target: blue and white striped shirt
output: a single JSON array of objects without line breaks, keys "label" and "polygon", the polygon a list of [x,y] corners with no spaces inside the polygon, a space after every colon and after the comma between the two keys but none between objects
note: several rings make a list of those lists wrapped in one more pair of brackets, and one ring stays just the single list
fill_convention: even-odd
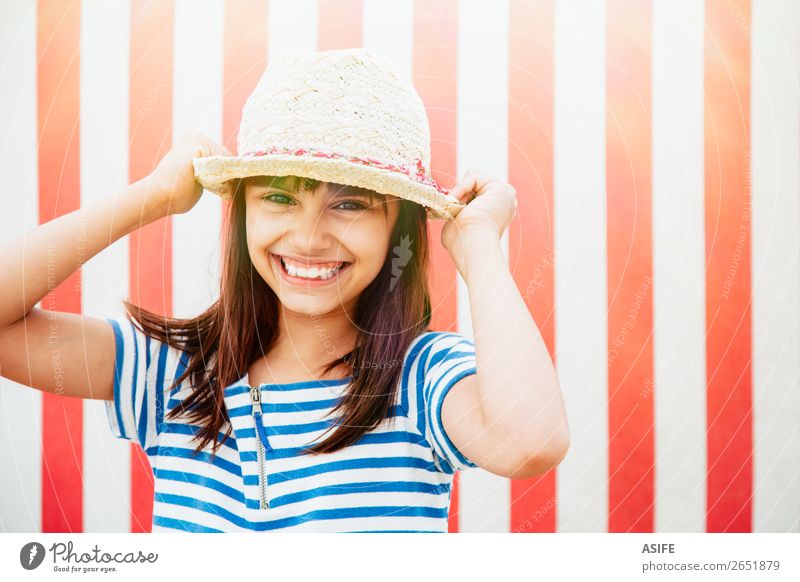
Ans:
[{"label": "blue and white striped shirt", "polygon": [[378,427],[364,434],[358,442],[334,452],[320,455],[301,455],[298,450],[329,437],[332,431],[319,438],[336,417],[326,416],[348,385],[349,378],[261,385],[262,420],[269,449],[263,449],[268,507],[261,509],[259,444],[247,375],[224,389],[224,398],[233,430],[212,461],[210,444],[195,456],[192,438],[199,427],[184,420],[168,421],[164,416],[192,391],[188,381],[169,389],[188,364],[188,355],[139,331],[125,317],[107,318],[114,330],[116,351],[114,401],[104,401],[113,435],[139,443],[146,452],[154,472],[155,488],[152,531],[210,532],[287,530],[312,532],[403,531],[446,532],[452,479],[456,470],[477,467],[456,448],[444,430],[440,413],[444,397],[458,380],[477,371],[473,342],[462,334],[430,331],[416,337],[405,353],[399,391],[387,417]]}]

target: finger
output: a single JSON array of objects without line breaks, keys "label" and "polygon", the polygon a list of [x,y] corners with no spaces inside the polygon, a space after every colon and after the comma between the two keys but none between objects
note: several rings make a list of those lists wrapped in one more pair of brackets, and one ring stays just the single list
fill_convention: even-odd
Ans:
[{"label": "finger", "polygon": [[474,192],[463,187],[457,188],[454,187],[449,193],[450,196],[456,199],[456,201],[462,204],[465,204],[472,200],[475,196]]},{"label": "finger", "polygon": [[227,148],[220,144],[214,141],[209,139],[207,141],[211,155],[231,156],[233,155]]},{"label": "finger", "polygon": [[474,190],[476,179],[476,174],[472,170],[468,170],[457,183],[454,189],[458,191],[459,195],[463,195],[465,193],[471,192]]},{"label": "finger", "polygon": [[476,197],[476,192],[475,192],[478,179],[477,173],[469,169],[456,184],[449,193],[462,203],[467,203]]},{"label": "finger", "polygon": [[500,181],[497,177],[489,173],[478,171],[470,171],[466,177],[468,181],[470,190],[474,192],[477,197],[482,194],[490,183]]},{"label": "finger", "polygon": [[449,190],[448,195],[460,202],[468,190],[466,179],[462,178]]},{"label": "finger", "polygon": [[469,170],[464,175],[456,186],[463,190],[472,194],[471,198],[482,195],[487,186],[492,182],[498,181],[498,178],[485,172],[478,172],[473,170]]},{"label": "finger", "polygon": [[225,147],[217,144],[215,155],[231,156],[235,155],[232,152]]}]

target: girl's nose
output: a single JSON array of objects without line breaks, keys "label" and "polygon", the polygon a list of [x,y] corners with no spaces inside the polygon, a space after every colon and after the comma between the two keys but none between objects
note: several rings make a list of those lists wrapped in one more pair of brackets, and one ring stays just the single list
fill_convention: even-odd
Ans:
[{"label": "girl's nose", "polygon": [[324,215],[323,209],[318,208],[314,205],[306,205],[303,209],[296,212],[291,223],[290,239],[295,248],[304,250],[305,251],[324,248],[330,236]]}]

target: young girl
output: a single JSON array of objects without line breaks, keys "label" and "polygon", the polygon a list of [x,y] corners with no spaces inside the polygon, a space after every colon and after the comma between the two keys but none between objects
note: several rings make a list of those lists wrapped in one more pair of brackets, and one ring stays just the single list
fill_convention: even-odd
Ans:
[{"label": "young girl", "polygon": [[[235,156],[199,133],[185,134],[151,174],[103,203],[65,215],[27,234],[24,253],[2,252],[0,319],[0,364],[3,376],[42,390],[76,397],[105,399],[113,435],[139,443],[150,458],[155,480],[153,531],[446,531],[451,484],[455,471],[479,466],[500,476],[533,477],[553,467],[567,454],[568,432],[562,397],[547,349],[516,287],[500,248],[500,238],[516,212],[515,191],[508,183],[469,171],[444,199],[431,194],[427,169],[413,187],[393,187],[390,164],[374,168],[377,158],[335,155],[308,157],[308,151]],[[198,180],[231,199],[225,238],[219,299],[203,313],[191,319],[165,318],[124,301],[128,316],[102,319],[35,308],[48,291],[112,242],[161,217],[190,211],[204,191]],[[432,307],[425,277],[428,267],[427,215],[448,217],[440,239],[468,287],[475,342],[458,333],[428,330]],[[247,150],[246,137],[256,118],[252,96],[243,114],[238,149]],[[62,355],[63,380],[57,387],[49,362],[54,332]],[[281,121],[294,136],[307,116],[283,109]],[[289,156],[302,172],[262,173]],[[394,105],[385,107],[384,116],[411,115]],[[216,184],[207,169],[221,160],[229,166],[215,166]],[[56,254],[52,269],[43,269],[54,248]],[[345,51],[327,51],[338,58],[353,56]],[[274,78],[255,92],[281,84]],[[347,184],[319,178],[337,175]],[[327,87],[324,98],[341,94]],[[302,79],[321,79],[306,70]],[[264,117],[257,128],[273,127]],[[261,134],[257,143],[275,143]],[[351,122],[346,135],[358,135]]]}]

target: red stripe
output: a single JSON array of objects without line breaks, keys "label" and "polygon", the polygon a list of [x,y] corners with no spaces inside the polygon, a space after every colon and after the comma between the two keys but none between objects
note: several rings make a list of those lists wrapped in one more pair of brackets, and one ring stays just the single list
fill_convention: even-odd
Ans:
[{"label": "red stripe", "polygon": [[[457,137],[456,133],[458,32],[457,26],[458,0],[433,0],[414,3],[413,50],[413,82],[425,105],[430,124],[432,154],[431,161],[432,178],[439,184],[448,187],[456,182]],[[442,220],[432,220],[428,222],[431,257],[429,275],[432,313],[431,330],[457,331],[457,272],[451,258],[441,244]],[[448,529],[452,532],[458,531],[459,481],[456,473],[451,490],[451,500]]]},{"label": "red stripe", "polygon": [[609,497],[608,528],[610,532],[652,532],[654,523],[654,409],[652,395],[642,389],[653,376],[653,314],[651,183],[651,32],[652,9],[649,3],[632,0],[609,0],[607,7],[607,207],[608,283]]},{"label": "red stripe", "polygon": [[[80,98],[80,4],[42,0],[37,5],[37,87],[39,222],[44,223],[80,208],[80,153],[79,130]],[[42,532],[83,532],[82,478],[83,460],[83,404],[81,400],[42,392]],[[74,313],[81,313],[80,274],[79,269],[42,299],[41,306],[47,310]],[[58,374],[60,355],[56,344],[52,353],[53,374]]]},{"label": "red stripe", "polygon": [[705,67],[705,181],[707,389],[707,445],[708,449],[707,502],[707,531],[712,532],[748,532],[752,530],[753,452],[752,420],[751,337],[750,295],[751,291],[750,253],[750,132],[750,3],[746,0],[733,4],[723,1],[709,0],[706,4]]},{"label": "red stripe", "polygon": [[[267,64],[268,16],[268,3],[258,0],[241,1],[237,0],[227,0],[225,4],[223,84],[223,145],[234,154],[238,153],[236,142],[241,119],[242,108],[261,77]],[[223,199],[222,204],[221,233],[221,241],[225,241],[231,202]],[[225,245],[221,244],[220,266],[225,264]]]},{"label": "red stripe", "polygon": [[[538,325],[551,357],[555,358],[553,232],[553,157],[554,135],[553,125],[554,23],[553,0],[524,1],[514,0],[510,3],[509,66],[509,181],[518,193],[518,216],[509,228],[509,259],[514,278],[532,316]],[[556,528],[556,471],[552,470],[536,478],[511,480],[510,532],[554,532]]]},{"label": "red stripe", "polygon": [[318,50],[342,49],[362,46],[363,31],[363,0],[320,0],[319,5],[319,27]]},{"label": "red stripe", "polygon": [[[173,10],[173,3],[168,1],[131,0],[130,90],[130,182],[138,181],[148,175],[171,148],[172,142]],[[172,316],[172,237],[171,218],[167,217],[150,224],[130,235],[130,298],[136,304],[166,316]],[[131,486],[132,490],[131,532],[147,532],[151,531],[154,490],[152,469],[146,456],[138,445],[132,448]]]}]

